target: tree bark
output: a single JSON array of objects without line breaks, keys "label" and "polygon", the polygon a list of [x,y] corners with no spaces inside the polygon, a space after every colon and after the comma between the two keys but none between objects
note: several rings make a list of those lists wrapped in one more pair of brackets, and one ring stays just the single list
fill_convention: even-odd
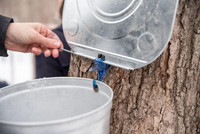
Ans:
[{"label": "tree bark", "polygon": [[[200,2],[196,0],[180,0],[174,28],[173,34],[168,46],[161,56],[156,61],[145,67],[132,71],[122,69],[115,67],[111,67],[103,81],[105,83],[109,85],[114,90],[114,95],[111,119],[111,134],[187,134],[200,134]],[[92,61],[88,59],[72,55],[69,75],[78,77],[97,78],[97,72],[87,72],[92,65]]]}]

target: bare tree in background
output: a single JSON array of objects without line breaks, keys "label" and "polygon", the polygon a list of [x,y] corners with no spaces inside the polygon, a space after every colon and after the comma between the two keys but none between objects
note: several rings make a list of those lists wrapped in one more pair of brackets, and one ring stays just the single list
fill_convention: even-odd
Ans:
[{"label": "bare tree in background", "polygon": [[[185,134],[200,134],[200,8],[199,1],[195,0],[180,0],[179,6],[172,38],[171,39],[167,48],[159,58],[151,64],[143,68],[132,71],[130,71],[114,67],[111,67],[107,75],[103,81],[110,86],[114,91],[114,96],[111,120],[111,134]],[[96,78],[97,72],[89,73],[88,70],[92,65],[92,61],[78,56],[72,56],[69,76]]]},{"label": "bare tree in background", "polygon": [[48,23],[54,21],[58,21],[55,19],[60,19],[55,17],[57,13],[57,17],[59,17],[58,14],[58,0],[0,0],[0,14],[14,18],[15,22],[35,22]]}]

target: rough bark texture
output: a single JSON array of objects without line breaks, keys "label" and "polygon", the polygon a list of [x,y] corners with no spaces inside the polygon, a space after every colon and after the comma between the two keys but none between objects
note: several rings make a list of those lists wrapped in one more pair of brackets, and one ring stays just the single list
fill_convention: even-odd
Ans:
[{"label": "rough bark texture", "polygon": [[[114,95],[111,119],[111,134],[167,134],[200,134],[200,3],[196,0],[180,0],[173,34],[168,46],[161,56],[151,64],[143,68],[132,71],[111,67],[103,81],[110,86],[114,91]],[[96,72],[90,73],[87,71],[92,65],[92,61],[78,56],[72,56],[69,75],[72,76],[92,78],[96,78],[97,76]]]}]

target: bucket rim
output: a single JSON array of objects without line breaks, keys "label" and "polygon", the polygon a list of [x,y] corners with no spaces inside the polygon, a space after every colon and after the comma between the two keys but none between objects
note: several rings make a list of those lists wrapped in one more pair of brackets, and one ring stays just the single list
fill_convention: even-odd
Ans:
[{"label": "bucket rim", "polygon": [[[86,117],[94,114],[100,111],[106,107],[109,106],[110,102],[112,104],[113,95],[113,91],[112,88],[103,82],[99,81],[96,82],[99,84],[101,84],[107,87],[109,90],[111,94],[107,102],[101,106],[89,112],[69,118],[65,118],[56,120],[49,121],[31,122],[22,122],[10,121],[6,121],[0,120],[0,124],[14,126],[18,126],[23,127],[30,126],[34,127],[35,126],[42,126],[53,125],[60,124],[73,121],[77,121],[75,120],[86,118]],[[0,89],[0,91],[2,91],[8,88],[14,87],[20,85],[27,84],[33,82],[44,80],[62,79],[74,79],[81,80],[90,81],[94,80],[89,78],[71,77],[51,77],[49,78],[44,78],[36,79],[11,85],[8,86]]]}]

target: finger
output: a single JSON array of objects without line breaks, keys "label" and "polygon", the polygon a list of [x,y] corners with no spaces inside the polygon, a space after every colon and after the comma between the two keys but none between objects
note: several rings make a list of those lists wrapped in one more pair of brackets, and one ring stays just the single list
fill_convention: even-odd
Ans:
[{"label": "finger", "polygon": [[52,52],[51,53],[52,50],[47,48],[46,46],[42,45],[40,46],[42,50],[43,53],[44,51],[44,56],[47,57],[51,56]]},{"label": "finger", "polygon": [[48,28],[44,25],[43,24],[40,28],[40,29],[39,33],[45,37],[47,37]]},{"label": "finger", "polygon": [[42,52],[44,52],[48,49],[50,49],[45,46],[41,44],[40,47],[42,50]]},{"label": "finger", "polygon": [[52,55],[55,59],[56,58],[59,56],[59,50],[57,49],[53,49],[52,51]]},{"label": "finger", "polygon": [[62,43],[59,41],[48,38],[43,36],[38,33],[35,39],[34,38],[35,42],[35,43],[44,45],[45,46],[48,48],[61,48],[62,47]]},{"label": "finger", "polygon": [[43,52],[42,51],[40,48],[34,47],[31,49],[31,52],[35,54],[35,55],[39,55]]},{"label": "finger", "polygon": [[59,49],[59,52],[62,52],[63,50],[64,49]]},{"label": "finger", "polygon": [[[63,45],[58,36],[53,32],[46,26],[41,24],[35,24],[35,30],[40,33],[38,34],[41,35],[47,39],[48,39],[48,42],[46,39],[46,42],[44,43],[40,43],[43,44],[49,48],[63,48]],[[49,41],[51,41],[54,40],[54,42],[55,46],[49,45],[52,43]],[[41,40],[40,38],[37,39],[40,41],[44,41],[45,40]],[[52,40],[50,40],[51,38]],[[52,38],[53,37],[55,38]]]},{"label": "finger", "polygon": [[52,56],[51,55],[51,50],[48,49],[44,51],[45,58],[46,57]]},{"label": "finger", "polygon": [[[59,37],[54,33],[52,32],[52,33],[47,35],[47,37],[52,38],[50,39],[54,39],[61,42],[61,46],[60,48],[62,48],[63,50],[64,46],[62,42],[63,41],[60,41]],[[48,33],[51,32],[51,31],[48,31]]]}]

